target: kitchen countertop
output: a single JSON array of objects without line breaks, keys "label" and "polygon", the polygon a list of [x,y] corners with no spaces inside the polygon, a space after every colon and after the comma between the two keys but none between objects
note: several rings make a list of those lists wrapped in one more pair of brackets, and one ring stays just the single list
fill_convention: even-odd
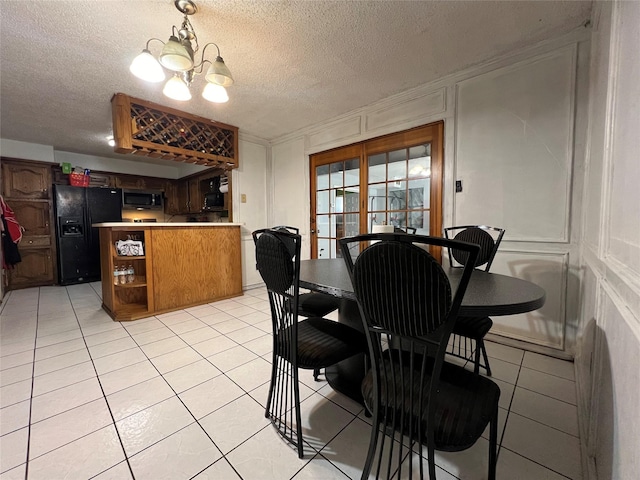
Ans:
[{"label": "kitchen countertop", "polygon": [[224,227],[235,226],[240,227],[241,223],[215,222],[108,222],[104,223],[100,223],[92,224],[93,227],[128,227],[132,228],[153,227]]}]

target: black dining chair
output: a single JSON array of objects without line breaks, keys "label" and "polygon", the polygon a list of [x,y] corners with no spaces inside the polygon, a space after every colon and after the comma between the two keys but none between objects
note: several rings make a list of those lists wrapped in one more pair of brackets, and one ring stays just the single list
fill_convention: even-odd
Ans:
[{"label": "black dining chair", "polygon": [[360,254],[354,263],[350,256],[342,254],[351,278],[367,337],[372,366],[362,383],[362,391],[366,407],[373,412],[373,423],[368,452],[361,478],[417,478],[426,478],[424,463],[424,446],[427,450],[428,478],[435,480],[434,450],[459,451],[472,447],[489,424],[489,479],[495,479],[499,388],[492,380],[444,361],[448,342],[465,291],[473,269],[471,263],[465,266],[457,289],[453,293],[447,276],[437,261],[423,247],[436,246],[460,249],[474,262],[479,250],[477,245],[434,237],[387,234],[369,234],[340,240],[342,251],[346,252],[351,242],[378,240]]},{"label": "black dining chair", "polygon": [[312,316],[299,321],[299,284],[301,236],[296,234],[276,229],[261,229],[253,232],[258,270],[267,288],[271,312],[273,339],[272,370],[265,414],[283,437],[297,448],[299,458],[303,457],[303,442],[300,411],[298,368],[314,370],[331,366],[354,355],[367,351],[366,339],[362,333],[343,324],[323,318]]},{"label": "black dining chair", "polygon": [[406,226],[404,227],[399,227],[395,226],[394,229],[394,233],[400,233],[415,234],[417,230],[416,228]]},{"label": "black dining chair", "polygon": [[[484,368],[488,376],[492,375],[484,342],[484,338],[494,324],[489,316],[474,317],[460,316],[455,324],[448,354],[473,362],[475,373],[479,373],[480,366]],[[445,237],[476,244],[480,246],[480,252],[474,263],[473,268],[483,268],[488,273],[505,232],[502,228],[479,225],[467,225],[463,226],[449,227],[444,229]],[[450,267],[463,266],[468,263],[468,258],[464,252],[453,249],[448,249]],[[481,363],[481,353],[484,364]]]},{"label": "black dining chair", "polygon": [[[339,308],[341,302],[338,298],[325,294],[317,292],[307,292],[298,295],[298,315],[304,317],[323,317]],[[299,228],[290,226],[277,226],[272,228],[279,231],[284,231],[296,234],[299,234]],[[294,244],[289,241],[288,246],[291,255],[293,256],[295,248]],[[314,369],[313,376],[317,382],[320,373],[320,369]]]}]

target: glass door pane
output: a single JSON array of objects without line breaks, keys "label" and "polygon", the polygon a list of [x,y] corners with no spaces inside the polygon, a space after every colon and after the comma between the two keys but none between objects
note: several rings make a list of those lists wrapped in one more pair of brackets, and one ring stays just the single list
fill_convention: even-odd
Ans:
[{"label": "glass door pane", "polygon": [[318,258],[341,258],[338,240],[343,237],[357,235],[359,231],[360,214],[359,210],[360,200],[359,190],[360,176],[360,158],[356,158],[316,167],[316,223],[317,253]]},{"label": "glass door pane", "polygon": [[368,157],[368,169],[369,177],[367,211],[368,219],[368,231],[371,232],[373,225],[391,225],[403,230],[407,227],[416,228],[416,233],[428,235],[430,230],[429,219],[430,202],[431,162],[430,154],[431,148],[430,143],[407,148],[394,150],[384,153],[377,153]]}]

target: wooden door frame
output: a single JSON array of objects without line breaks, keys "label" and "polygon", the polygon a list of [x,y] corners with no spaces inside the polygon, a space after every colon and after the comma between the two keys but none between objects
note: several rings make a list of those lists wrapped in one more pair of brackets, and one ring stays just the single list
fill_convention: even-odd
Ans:
[{"label": "wooden door frame", "polygon": [[[444,169],[444,121],[439,121],[427,125],[416,127],[404,131],[389,134],[361,142],[309,155],[310,175],[310,230],[311,258],[317,258],[316,203],[315,199],[317,186],[315,171],[317,167],[349,159],[360,158],[360,232],[367,232],[367,221],[368,207],[366,203],[366,195],[362,195],[368,187],[368,169],[365,163],[369,155],[385,152],[396,149],[412,147],[424,143],[431,143],[431,151],[430,204],[429,208],[430,218],[430,236],[442,236]],[[439,247],[430,252],[441,262],[441,251]]]}]

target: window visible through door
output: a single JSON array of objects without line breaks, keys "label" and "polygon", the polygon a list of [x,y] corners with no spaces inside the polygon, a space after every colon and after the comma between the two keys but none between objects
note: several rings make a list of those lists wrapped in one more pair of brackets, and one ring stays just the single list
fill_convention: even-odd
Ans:
[{"label": "window visible through door", "polygon": [[[311,155],[311,232],[312,258],[337,258],[341,256],[338,241],[342,237],[371,232],[374,225],[392,225],[396,228],[411,233],[440,236],[442,231],[442,154],[443,122],[433,124],[369,140],[365,142]],[[439,259],[440,251],[431,251]]]}]

